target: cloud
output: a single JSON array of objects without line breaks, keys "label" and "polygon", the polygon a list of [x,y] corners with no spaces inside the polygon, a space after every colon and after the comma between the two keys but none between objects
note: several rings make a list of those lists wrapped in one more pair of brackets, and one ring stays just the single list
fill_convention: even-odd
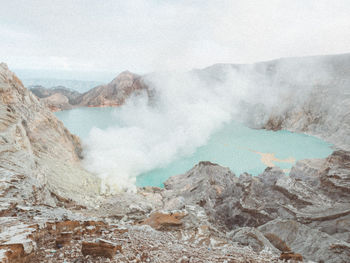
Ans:
[{"label": "cloud", "polygon": [[[228,1],[148,1],[134,0],[130,1],[64,0],[45,1],[41,0],[1,0],[0,17],[0,30],[3,40],[0,44],[0,58],[8,63],[13,68],[33,68],[82,70],[102,70],[118,72],[127,69],[142,73],[158,70],[190,69],[196,67],[202,67],[219,62],[243,63],[283,57],[331,53],[344,53],[349,51],[350,41],[350,21],[349,17],[350,5],[348,1],[342,0],[337,1],[323,0],[297,1],[266,0],[256,1],[248,0]],[[55,61],[52,57],[61,58]],[[35,63],[30,62],[36,57]]]},{"label": "cloud", "polygon": [[[281,116],[291,108],[301,110],[318,87],[332,87],[334,94],[339,94],[337,89],[341,90],[345,87],[341,85],[334,85],[334,81],[341,77],[342,72],[338,70],[340,66],[346,66],[342,61],[348,57],[340,56],[321,56],[316,57],[285,59],[270,62],[239,66],[227,64],[218,64],[202,70],[196,70],[185,72],[160,72],[147,75],[143,77],[148,86],[155,90],[155,97],[150,104],[146,95],[132,98],[123,106],[115,109],[114,113],[109,120],[111,127],[103,130],[94,128],[84,142],[84,165],[88,170],[101,176],[108,187],[124,188],[134,190],[136,177],[141,174],[155,169],[165,167],[176,159],[191,155],[198,147],[205,145],[211,136],[225,125],[233,121],[238,121],[255,128],[261,128],[272,114],[276,116]],[[316,106],[322,111],[329,109],[331,101]]]},{"label": "cloud", "polygon": [[156,90],[155,103],[149,104],[146,96],[136,97],[128,100],[127,104],[115,110],[115,115],[110,118],[113,127],[103,130],[94,128],[85,142],[84,165],[88,170],[101,176],[107,185],[118,188],[134,189],[135,180],[138,175],[156,168],[163,167],[176,159],[193,153],[198,147],[206,144],[212,134],[221,128],[225,123],[229,123],[235,115],[239,114],[239,103],[244,100],[254,103],[264,97],[260,95],[263,88],[263,82],[256,84],[247,72],[237,72],[231,68],[224,69],[220,70],[222,80],[218,81],[212,72],[204,72],[204,76],[194,71],[173,73],[163,72],[145,76],[145,80],[148,85]]}]

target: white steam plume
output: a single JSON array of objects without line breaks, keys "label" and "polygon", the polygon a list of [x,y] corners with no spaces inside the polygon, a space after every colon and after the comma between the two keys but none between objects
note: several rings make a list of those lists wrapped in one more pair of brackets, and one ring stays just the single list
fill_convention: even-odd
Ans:
[{"label": "white steam plume", "polygon": [[[269,65],[252,65],[235,67],[230,65],[218,65],[199,71],[193,71],[185,73],[158,73],[144,76],[146,83],[156,91],[155,103],[150,106],[146,96],[140,96],[129,99],[126,105],[116,109],[118,113],[118,124],[106,130],[94,128],[86,142],[85,158],[84,162],[87,169],[101,176],[107,185],[121,189],[134,189],[135,177],[147,171],[164,166],[179,157],[191,154],[196,148],[205,144],[211,135],[224,124],[236,119],[248,121],[256,113],[259,117],[251,123],[263,123],[280,98],[297,92],[295,85],[286,85],[282,82],[296,75],[294,71],[301,65],[297,64],[283,71],[284,67],[279,65],[282,73],[278,75],[272,72],[273,78],[267,76]],[[303,87],[303,98],[310,89]],[[253,114],[247,114],[247,108],[252,109]],[[309,75],[300,77],[304,81]],[[293,80],[298,85],[298,79]],[[278,108],[282,110],[284,105]],[[319,66],[318,71],[322,73]],[[257,111],[257,106],[261,107]]]}]

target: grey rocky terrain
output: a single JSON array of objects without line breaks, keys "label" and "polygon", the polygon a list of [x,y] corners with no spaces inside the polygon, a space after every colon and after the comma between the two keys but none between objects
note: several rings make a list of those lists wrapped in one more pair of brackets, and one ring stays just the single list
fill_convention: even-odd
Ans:
[{"label": "grey rocky terrain", "polygon": [[110,195],[102,195],[99,188],[100,180],[80,167],[80,156],[81,148],[79,138],[69,133],[44,104],[24,88],[20,81],[3,63],[0,68],[1,115],[0,188],[1,207],[0,212],[0,262],[230,262],[278,262],[284,260],[314,262],[350,262],[350,171],[348,94],[350,74],[350,55],[317,57],[317,69],[312,58],[275,61],[246,66],[232,65],[218,65],[196,72],[204,82],[215,83],[226,82],[227,74],[238,71],[254,72],[255,80],[273,90],[281,104],[242,101],[241,119],[253,127],[299,131],[319,136],[335,144],[336,150],[326,159],[304,160],[297,162],[288,176],[279,167],[268,168],[256,177],[247,174],[235,175],[229,169],[204,160],[184,174],[171,177],[164,183],[165,189],[153,187],[139,188],[137,193],[122,193]]}]

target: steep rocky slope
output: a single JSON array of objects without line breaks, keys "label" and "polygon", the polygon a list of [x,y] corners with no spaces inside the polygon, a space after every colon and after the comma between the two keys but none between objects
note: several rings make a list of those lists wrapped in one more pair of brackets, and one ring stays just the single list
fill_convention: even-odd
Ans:
[{"label": "steep rocky slope", "polygon": [[232,85],[232,89],[241,89],[235,83],[236,78],[240,76],[249,81],[244,83],[254,88],[249,90],[249,96],[242,98],[236,118],[242,120],[251,127],[278,130],[282,129],[314,135],[322,138],[342,149],[350,150],[350,138],[349,134],[350,126],[350,54],[294,58],[288,58],[248,65],[218,64],[195,72],[204,82],[213,85],[223,83]]},{"label": "steep rocky slope", "polygon": [[[348,136],[350,129],[350,54],[344,55],[319,57],[314,64],[319,63],[313,70],[309,69],[313,66],[311,62],[305,61],[299,65],[299,72],[303,70],[310,73],[309,75],[300,77],[299,82],[306,80],[304,86],[298,86],[296,82],[287,84],[294,86],[284,101],[288,101],[283,111],[276,111],[272,113],[264,127],[270,129],[286,129],[316,135],[326,139],[340,148],[346,149],[350,150],[350,136]],[[277,85],[281,74],[275,74],[273,78]]]},{"label": "steep rocky slope", "polygon": [[[86,172],[82,169],[79,162],[82,149],[80,143],[80,139],[76,136],[71,134],[63,125],[45,106],[41,104],[34,95],[24,88],[20,80],[11,72],[10,72],[5,64],[1,64],[1,126],[1,165],[3,169],[9,169],[15,173],[26,174],[32,177],[39,179],[57,192],[74,199],[74,192],[79,193],[84,193],[83,187],[87,180],[98,183],[97,179]],[[90,187],[91,191],[97,193],[97,187]],[[72,192],[64,193],[70,188]]]}]

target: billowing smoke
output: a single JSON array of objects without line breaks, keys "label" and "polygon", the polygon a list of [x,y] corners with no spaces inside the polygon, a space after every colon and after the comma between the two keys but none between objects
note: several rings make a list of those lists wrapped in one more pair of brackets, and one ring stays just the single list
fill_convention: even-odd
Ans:
[{"label": "billowing smoke", "polygon": [[[188,155],[194,152],[196,148],[205,144],[213,133],[234,119],[245,122],[253,126],[261,126],[272,111],[282,111],[290,104],[292,94],[305,98],[313,85],[313,74],[307,71],[308,65],[304,66],[303,74],[299,73],[300,63],[290,64],[286,66],[281,62],[268,63],[244,66],[217,65],[201,70],[197,70],[189,72],[157,73],[146,75],[144,79],[148,86],[154,89],[156,94],[151,104],[146,96],[139,96],[129,99],[125,105],[115,110],[118,121],[111,119],[116,125],[106,130],[94,128],[86,141],[84,162],[87,169],[101,176],[108,187],[124,188],[133,189],[136,178],[139,174],[164,166],[178,158]],[[326,76],[319,67],[314,72],[321,72],[316,79],[320,76]],[[285,100],[282,104],[281,98]]]}]

